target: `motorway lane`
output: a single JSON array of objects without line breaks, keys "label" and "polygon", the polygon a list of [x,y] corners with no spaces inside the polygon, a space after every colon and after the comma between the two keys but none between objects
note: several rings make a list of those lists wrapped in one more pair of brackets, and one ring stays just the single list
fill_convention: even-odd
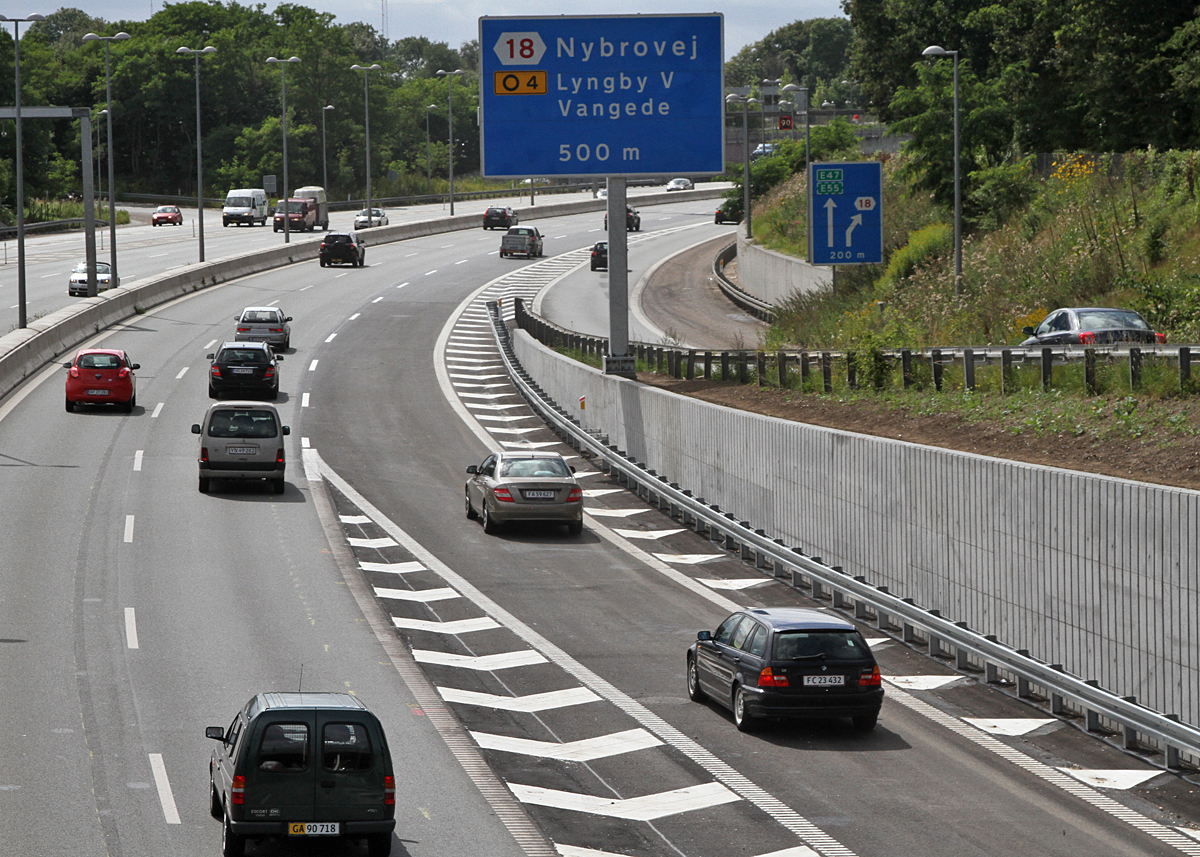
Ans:
[{"label": "motorway lane", "polygon": [[[483,458],[482,443],[466,436],[424,372],[439,320],[453,312],[450,291],[469,292],[475,281],[463,278],[404,293],[408,317],[415,322],[411,337],[394,337],[389,330],[397,309],[359,319],[374,360],[414,368],[381,391],[361,356],[336,348],[333,370],[316,380],[316,394],[335,406],[309,413],[305,429],[329,465],[436,558],[573,658],[738,769],[854,851],[861,854],[988,855],[1008,853],[1009,846],[989,833],[1018,825],[1035,854],[1163,854],[1176,852],[1054,786],[998,759],[978,742],[961,739],[920,708],[929,704],[894,686],[879,731],[866,739],[849,734],[845,726],[769,729],[756,736],[739,735],[720,711],[687,704],[682,694],[682,653],[697,628],[713,627],[724,614],[707,602],[664,584],[659,576],[597,536],[594,522],[580,539],[564,538],[560,532],[520,529],[492,539],[461,519],[461,466]],[[512,787],[568,782],[587,794],[643,795],[676,787],[695,773],[681,758],[619,758],[585,770],[494,751],[488,756]],[[658,821],[650,828],[620,824],[622,853],[727,854],[729,830],[738,830],[743,853],[760,854],[780,849],[780,829],[748,808],[741,824],[729,825],[730,806]],[[562,741],[617,729],[623,724],[589,710],[509,718],[471,704],[454,707],[470,728],[535,740]],[[563,690],[563,679],[540,666],[482,674],[437,665],[427,668],[437,683],[462,690],[514,696]],[[614,835],[614,823],[606,814],[537,808],[534,814],[557,841],[596,849]],[[447,647],[449,655],[500,655],[513,650],[513,642],[479,634],[448,636],[420,629],[406,634],[414,648]],[[927,660],[898,645],[880,654],[892,675],[929,669]],[[804,603],[792,590],[776,584],[737,595],[749,603]],[[367,409],[358,432],[338,431],[336,415],[356,401]],[[1161,825],[1171,821],[1146,800],[1126,798]],[[410,561],[410,555],[359,558],[393,563]],[[449,614],[439,608],[435,618],[464,618],[459,607]],[[476,314],[460,339],[477,334]],[[689,535],[692,552],[704,550],[705,543]],[[435,582],[423,577],[413,589],[432,588]]]}]

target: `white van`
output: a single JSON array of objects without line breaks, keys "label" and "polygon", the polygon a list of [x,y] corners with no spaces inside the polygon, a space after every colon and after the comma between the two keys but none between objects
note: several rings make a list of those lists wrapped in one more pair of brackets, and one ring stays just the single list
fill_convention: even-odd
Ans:
[{"label": "white van", "polygon": [[265,226],[268,215],[268,199],[264,189],[233,189],[228,192],[223,208],[222,217],[224,228],[232,224],[245,223],[251,225],[256,223],[261,226]]},{"label": "white van", "polygon": [[325,231],[329,231],[329,210],[325,188],[318,186],[305,186],[295,190],[292,194],[292,198],[311,199],[316,203],[316,219],[314,229],[318,227]]}]

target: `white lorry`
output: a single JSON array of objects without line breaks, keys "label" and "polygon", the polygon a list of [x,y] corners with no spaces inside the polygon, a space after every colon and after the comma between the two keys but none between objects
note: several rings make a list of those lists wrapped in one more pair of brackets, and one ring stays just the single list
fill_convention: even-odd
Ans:
[{"label": "white lorry", "polygon": [[229,191],[223,206],[222,215],[223,226],[227,227],[231,224],[244,224],[265,226],[268,216],[268,199],[264,189],[234,189]]}]

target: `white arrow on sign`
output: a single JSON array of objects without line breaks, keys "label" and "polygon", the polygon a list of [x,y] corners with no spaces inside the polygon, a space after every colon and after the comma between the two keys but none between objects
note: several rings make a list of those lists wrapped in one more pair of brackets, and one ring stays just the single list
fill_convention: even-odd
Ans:
[{"label": "white arrow on sign", "polygon": [[831,197],[826,201],[825,206],[827,213],[827,246],[831,249],[834,245],[833,211],[837,206]]},{"label": "white arrow on sign", "polygon": [[848,248],[852,246],[852,234],[855,228],[862,223],[862,214],[857,214],[851,217],[850,224],[846,230],[845,237],[846,247]]},{"label": "white arrow on sign", "polygon": [[522,66],[535,65],[540,62],[546,50],[546,46],[539,34],[535,32],[505,32],[500,35],[494,47],[495,52],[503,66]]}]

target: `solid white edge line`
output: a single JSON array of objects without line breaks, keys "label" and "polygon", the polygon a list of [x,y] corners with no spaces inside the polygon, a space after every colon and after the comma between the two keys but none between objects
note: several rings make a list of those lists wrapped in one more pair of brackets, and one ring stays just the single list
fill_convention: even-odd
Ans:
[{"label": "solid white edge line", "polygon": [[178,811],[163,759],[162,755],[157,753],[148,754],[156,787],[162,808],[164,817],[167,824],[180,824],[181,820]]},{"label": "solid white edge line", "polygon": [[139,649],[139,641],[137,632],[136,621],[135,608],[131,607],[125,607],[124,612],[126,644],[128,649]]}]

